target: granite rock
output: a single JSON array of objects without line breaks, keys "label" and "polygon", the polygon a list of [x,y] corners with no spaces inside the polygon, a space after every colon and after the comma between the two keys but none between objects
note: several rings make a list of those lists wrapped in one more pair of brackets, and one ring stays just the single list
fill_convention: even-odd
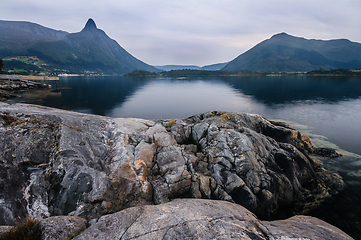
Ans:
[{"label": "granite rock", "polygon": [[165,203],[176,198],[204,198],[224,200],[241,204],[262,218],[267,218],[282,206],[304,201],[306,195],[317,196],[318,201],[330,196],[331,189],[320,180],[318,172],[325,172],[306,153],[314,149],[307,135],[286,127],[274,125],[260,116],[251,114],[218,112],[209,112],[181,120],[166,120],[152,121],[140,119],[131,119],[111,118],[23,104],[14,104],[0,103],[0,225],[13,225],[28,215],[37,218],[44,218],[61,215],[77,216],[90,220],[131,207]]},{"label": "granite rock", "polygon": [[119,212],[101,217],[98,221],[75,238],[75,240],[105,239],[109,240],[114,239],[251,239],[310,239],[315,240],[322,239],[353,239],[337,228],[318,219],[312,217],[302,216],[296,216],[286,220],[269,222],[265,221],[259,221],[255,215],[240,205],[218,200],[188,199],[177,199],[167,203],[154,206],[140,206],[126,209]]}]

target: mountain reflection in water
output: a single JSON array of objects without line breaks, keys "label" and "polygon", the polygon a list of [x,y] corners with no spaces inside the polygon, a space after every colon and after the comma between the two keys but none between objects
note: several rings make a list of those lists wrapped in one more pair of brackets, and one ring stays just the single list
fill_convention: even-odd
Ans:
[{"label": "mountain reflection in water", "polygon": [[212,110],[255,113],[269,119],[281,119],[312,127],[312,133],[326,136],[329,141],[348,151],[357,153],[361,155],[361,147],[359,141],[361,134],[361,128],[357,125],[361,117],[361,77],[318,77],[296,76],[266,77],[235,77],[213,78],[188,78],[183,80],[168,78],[138,78],[116,77],[74,77],[62,78],[56,83],[52,81],[47,82],[60,91],[60,95],[46,95],[42,98],[28,98],[24,101],[63,109],[114,117],[135,117],[148,119],[185,118],[200,113]]}]

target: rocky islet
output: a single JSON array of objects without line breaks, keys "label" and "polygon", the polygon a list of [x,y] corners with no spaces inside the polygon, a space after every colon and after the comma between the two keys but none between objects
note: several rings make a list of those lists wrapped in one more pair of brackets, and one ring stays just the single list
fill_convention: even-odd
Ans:
[{"label": "rocky islet", "polygon": [[13,98],[17,96],[16,93],[23,90],[32,89],[40,89],[49,88],[49,85],[42,83],[31,81],[25,79],[21,76],[17,75],[1,75],[0,73],[0,100],[7,100]]}]

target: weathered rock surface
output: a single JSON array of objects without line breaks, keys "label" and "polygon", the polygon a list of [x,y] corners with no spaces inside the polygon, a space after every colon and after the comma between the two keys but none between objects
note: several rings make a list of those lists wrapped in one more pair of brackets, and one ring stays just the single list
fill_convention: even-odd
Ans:
[{"label": "weathered rock surface", "polygon": [[318,219],[312,217],[300,216],[296,216],[286,220],[269,222],[263,221],[259,221],[250,211],[239,205],[223,201],[219,201],[198,199],[178,199],[165,204],[134,207],[112,214],[101,217],[98,221],[74,239],[78,240],[105,239],[109,240],[114,239],[269,239],[310,239],[314,240],[321,239],[343,240],[352,238],[337,228]]},{"label": "weathered rock surface", "polygon": [[318,155],[326,157],[333,158],[338,157],[343,155],[341,154],[335,150],[334,149],[324,148],[315,148],[313,152]]},{"label": "weathered rock surface", "polygon": [[68,237],[80,229],[86,229],[86,220],[82,218],[73,216],[55,216],[44,219],[40,221],[34,226],[32,230],[37,233],[41,233],[39,235],[42,240],[62,240]]},{"label": "weathered rock surface", "polygon": [[0,226],[0,237],[5,233],[9,232],[9,231],[15,227],[12,226]]},{"label": "weathered rock surface", "polygon": [[262,218],[266,218],[283,206],[296,202],[309,206],[301,202],[307,200],[321,200],[329,195],[330,190],[319,177],[326,172],[314,163],[306,154],[314,149],[307,135],[282,126],[276,126],[258,115],[234,113],[210,112],[182,120],[173,120],[151,121],[139,119],[115,119],[22,104],[0,104],[0,225],[11,225],[28,215],[35,217],[45,217],[63,215],[79,216],[90,220],[134,206],[165,203],[173,199],[186,197],[224,200],[241,204]]}]

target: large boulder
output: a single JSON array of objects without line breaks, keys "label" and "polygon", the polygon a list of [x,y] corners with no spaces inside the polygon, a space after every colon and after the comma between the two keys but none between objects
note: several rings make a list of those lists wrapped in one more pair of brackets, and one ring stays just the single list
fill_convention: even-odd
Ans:
[{"label": "large boulder", "polygon": [[323,239],[343,240],[352,238],[337,228],[318,219],[312,217],[302,216],[296,216],[286,220],[268,222],[266,221],[259,221],[256,216],[242,206],[224,201],[220,201],[197,199],[176,199],[169,203],[153,206],[144,206],[134,207],[112,214],[101,217],[98,221],[75,238],[75,240],[105,239],[109,240],[114,239],[229,239],[310,239],[314,240]]},{"label": "large boulder", "polygon": [[[304,200],[321,200],[328,196],[331,190],[321,181],[319,176],[327,176],[326,172],[308,157],[307,152],[314,150],[308,136],[287,127],[277,126],[257,115],[236,113],[210,112],[182,120],[166,120],[152,121],[140,119],[120,119],[78,113],[31,105],[0,103],[0,225],[11,225],[28,215],[37,218],[46,218],[50,216],[65,215],[78,216],[90,220],[131,207],[144,205],[165,203],[176,198],[203,198],[224,200],[241,204],[261,217],[266,218],[283,206],[297,202],[309,206]],[[342,179],[336,178],[340,181],[333,186],[342,186]]]}]

